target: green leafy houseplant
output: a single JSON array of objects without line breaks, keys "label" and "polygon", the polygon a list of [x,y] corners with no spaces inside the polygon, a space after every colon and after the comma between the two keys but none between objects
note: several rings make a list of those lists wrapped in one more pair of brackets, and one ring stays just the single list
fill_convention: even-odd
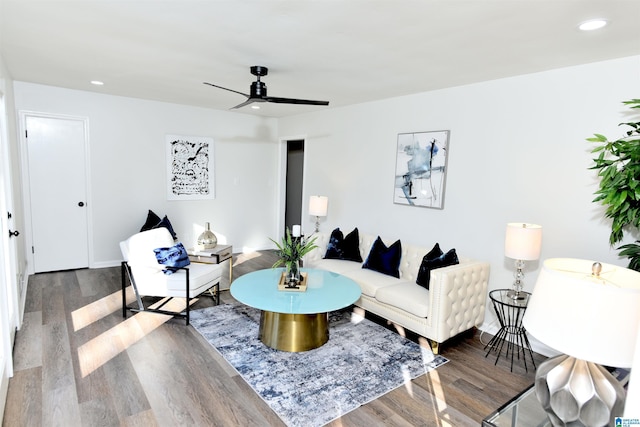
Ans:
[{"label": "green leafy houseplant", "polygon": [[[593,202],[598,202],[606,207],[605,216],[612,220],[609,242],[612,246],[622,240],[624,231],[630,227],[640,229],[640,121],[620,123],[620,126],[627,126],[632,129],[625,131],[625,136],[614,141],[609,141],[607,137],[597,134],[586,140],[598,144],[591,153],[599,153],[591,169],[597,170],[600,178],[599,189],[594,193],[596,196]],[[629,258],[629,268],[640,271],[640,241],[618,247],[619,255]],[[640,109],[640,99],[633,99],[623,103],[633,109]]]},{"label": "green leafy houseplant", "polygon": [[276,253],[279,259],[271,266],[274,268],[284,265],[288,273],[287,276],[291,275],[299,279],[299,261],[308,253],[317,247],[315,243],[317,236],[307,240],[303,237],[293,237],[288,227],[287,227],[284,235],[280,243],[272,239],[270,239],[277,247]]}]

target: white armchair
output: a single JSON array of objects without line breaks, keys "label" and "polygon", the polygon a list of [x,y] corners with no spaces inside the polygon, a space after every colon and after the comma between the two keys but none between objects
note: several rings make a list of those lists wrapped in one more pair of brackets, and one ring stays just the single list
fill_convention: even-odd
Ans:
[{"label": "white armchair", "polygon": [[[193,263],[186,267],[181,268],[173,274],[163,274],[164,266],[158,263],[153,249],[173,246],[175,242],[167,229],[163,227],[135,234],[125,241],[119,243],[124,260],[121,265],[123,317],[126,317],[127,311],[149,311],[184,318],[188,326],[191,300],[207,291],[211,292],[215,304],[219,304],[219,284],[222,272],[222,265]],[[185,298],[185,310],[180,312],[169,311],[162,308],[173,298]],[[137,300],[137,308],[129,307],[126,302],[125,290],[128,282],[132,285]],[[142,297],[160,297],[164,299],[145,307]]]}]

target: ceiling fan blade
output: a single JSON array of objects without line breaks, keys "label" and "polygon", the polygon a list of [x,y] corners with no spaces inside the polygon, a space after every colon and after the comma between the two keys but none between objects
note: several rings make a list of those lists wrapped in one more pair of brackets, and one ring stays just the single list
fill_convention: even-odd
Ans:
[{"label": "ceiling fan blade", "polygon": [[248,98],[249,98],[249,95],[235,90],[230,89],[220,86],[206,82],[203,82],[204,84],[221,89],[236,93],[244,96]]},{"label": "ceiling fan blade", "polygon": [[329,105],[329,101],[306,100],[302,99],[283,98],[277,97],[268,97],[270,96],[262,98],[267,102],[279,103],[292,104],[318,105]]},{"label": "ceiling fan blade", "polygon": [[246,101],[231,108],[232,109],[236,109],[241,108],[252,103],[257,102],[264,102],[264,100],[259,98],[248,98]]}]

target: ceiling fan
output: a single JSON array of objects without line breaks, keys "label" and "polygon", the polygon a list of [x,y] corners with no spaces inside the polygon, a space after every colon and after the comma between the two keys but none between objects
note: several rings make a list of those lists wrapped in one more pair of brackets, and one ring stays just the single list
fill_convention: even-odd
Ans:
[{"label": "ceiling fan", "polygon": [[231,108],[233,109],[237,109],[255,102],[266,102],[290,104],[321,105],[329,105],[329,101],[322,101],[277,97],[267,96],[267,88],[265,83],[261,82],[260,78],[268,74],[268,68],[263,66],[251,66],[250,68],[251,74],[257,76],[257,80],[251,84],[250,90],[250,94],[247,94],[210,83],[206,82],[203,82],[204,84],[232,92],[237,93],[246,97],[246,101]]}]

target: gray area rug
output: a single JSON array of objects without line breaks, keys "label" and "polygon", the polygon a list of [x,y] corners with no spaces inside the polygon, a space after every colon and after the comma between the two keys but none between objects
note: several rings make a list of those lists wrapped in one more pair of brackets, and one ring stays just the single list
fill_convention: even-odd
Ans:
[{"label": "gray area rug", "polygon": [[300,353],[293,353],[274,350],[264,345],[258,338],[260,311],[243,305],[220,305],[191,312],[191,324],[237,371],[287,425],[293,427],[308,427],[321,426],[383,395],[409,381],[447,362],[447,358],[433,355],[431,351],[371,321],[354,316],[354,322],[350,311],[330,312],[330,337],[328,342],[320,348]]}]

